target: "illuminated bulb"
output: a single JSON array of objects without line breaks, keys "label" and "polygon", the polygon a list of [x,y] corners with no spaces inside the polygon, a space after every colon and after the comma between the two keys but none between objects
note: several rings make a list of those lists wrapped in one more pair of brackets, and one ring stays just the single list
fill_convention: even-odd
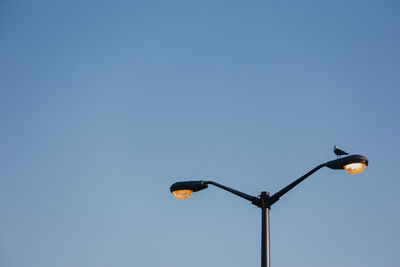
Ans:
[{"label": "illuminated bulb", "polygon": [[366,165],[362,163],[354,163],[346,165],[345,164],[344,168],[350,175],[357,174],[361,173],[364,169],[365,169]]},{"label": "illuminated bulb", "polygon": [[192,190],[177,190],[172,192],[175,197],[176,198],[181,200],[189,198],[190,196],[193,192]]}]

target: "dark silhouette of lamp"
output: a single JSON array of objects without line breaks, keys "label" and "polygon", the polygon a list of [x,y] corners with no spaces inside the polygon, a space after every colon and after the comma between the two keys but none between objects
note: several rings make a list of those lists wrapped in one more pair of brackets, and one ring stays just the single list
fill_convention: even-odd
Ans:
[{"label": "dark silhouette of lamp", "polygon": [[[350,174],[357,174],[362,172],[368,164],[368,159],[364,156],[356,154],[336,159],[319,165],[307,173],[290,184],[271,196],[269,193],[264,191],[257,197],[250,195],[217,183],[212,181],[183,181],[175,183],[170,187],[170,190],[177,199],[187,199],[193,193],[205,189],[210,185],[216,186],[243,198],[250,201],[262,210],[262,229],[261,236],[262,240],[261,267],[270,267],[270,246],[269,211],[272,205],[278,201],[282,196],[315,172],[323,167],[326,167],[337,170],[343,169]],[[339,149],[335,145],[334,150],[335,155],[347,155],[348,153]]]}]

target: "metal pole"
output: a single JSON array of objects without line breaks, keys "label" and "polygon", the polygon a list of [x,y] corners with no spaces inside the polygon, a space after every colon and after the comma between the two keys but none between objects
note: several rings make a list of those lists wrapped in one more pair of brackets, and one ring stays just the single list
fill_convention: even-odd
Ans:
[{"label": "metal pole", "polygon": [[[262,207],[262,228],[261,249],[261,267],[270,267],[270,226],[269,213],[270,207]],[[269,197],[269,194],[266,192],[262,192],[261,199]]]}]

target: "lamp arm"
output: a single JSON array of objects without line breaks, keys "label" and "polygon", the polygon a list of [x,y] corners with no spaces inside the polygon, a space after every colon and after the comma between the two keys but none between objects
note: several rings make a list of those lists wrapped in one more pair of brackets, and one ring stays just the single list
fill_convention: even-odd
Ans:
[{"label": "lamp arm", "polygon": [[293,182],[276,193],[270,197],[268,202],[269,206],[271,206],[276,202],[278,201],[280,197],[281,197],[292,189],[307,178],[308,177],[323,167],[327,166],[326,165],[326,163],[324,163],[319,165],[304,175]]},{"label": "lamp arm", "polygon": [[210,184],[225,190],[243,198],[252,202],[257,201],[258,199],[258,198],[247,194],[234,189],[228,187],[212,181],[204,181],[204,184]]}]

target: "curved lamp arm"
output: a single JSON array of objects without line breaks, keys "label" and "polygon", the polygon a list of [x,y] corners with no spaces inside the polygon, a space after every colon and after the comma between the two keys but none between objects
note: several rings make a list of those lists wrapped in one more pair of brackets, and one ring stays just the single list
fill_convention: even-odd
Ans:
[{"label": "curved lamp arm", "polygon": [[247,194],[234,189],[228,187],[212,181],[204,181],[204,184],[210,184],[225,190],[243,198],[252,202],[253,202],[259,199],[258,198]]},{"label": "curved lamp arm", "polygon": [[297,185],[303,181],[308,177],[323,167],[327,166],[326,165],[326,163],[319,165],[304,175],[293,182],[276,193],[270,197],[268,202],[269,206],[273,205],[274,203],[278,201],[280,197],[281,197],[292,189]]}]

